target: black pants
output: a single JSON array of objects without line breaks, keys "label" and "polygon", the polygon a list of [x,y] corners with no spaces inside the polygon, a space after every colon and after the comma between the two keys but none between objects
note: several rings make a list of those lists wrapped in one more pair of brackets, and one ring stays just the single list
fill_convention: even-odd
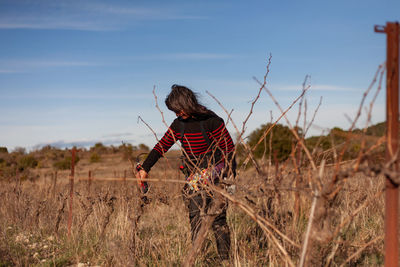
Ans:
[{"label": "black pants", "polygon": [[[202,219],[202,215],[206,214],[213,200],[211,196],[204,191],[199,191],[192,194],[184,194],[184,200],[188,207],[189,211],[189,216],[191,227],[191,232],[192,242],[194,241],[200,228]],[[230,250],[230,232],[229,227],[226,220],[226,212],[228,204],[226,201],[221,211],[216,217],[212,225],[212,227],[216,241],[219,256],[223,260],[228,259]]]}]

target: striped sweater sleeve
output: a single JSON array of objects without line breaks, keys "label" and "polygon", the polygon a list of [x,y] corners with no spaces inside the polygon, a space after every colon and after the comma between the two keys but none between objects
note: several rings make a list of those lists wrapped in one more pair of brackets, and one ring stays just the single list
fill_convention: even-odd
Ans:
[{"label": "striped sweater sleeve", "polygon": [[160,155],[162,155],[169,150],[172,145],[178,140],[178,134],[170,127],[166,132],[160,141],[155,145],[153,149],[157,151]]},{"label": "striped sweater sleeve", "polygon": [[147,172],[151,171],[150,170],[158,160],[160,157],[164,155],[178,139],[178,133],[177,133],[170,127],[166,132],[162,138],[154,147],[150,152],[148,156],[142,165],[143,169]]}]

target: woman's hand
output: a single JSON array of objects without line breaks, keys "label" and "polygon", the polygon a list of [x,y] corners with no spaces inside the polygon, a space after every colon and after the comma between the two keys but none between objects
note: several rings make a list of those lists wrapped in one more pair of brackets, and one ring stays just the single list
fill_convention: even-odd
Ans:
[{"label": "woman's hand", "polygon": [[140,170],[136,173],[136,178],[139,180],[137,180],[139,187],[144,181],[145,183],[146,178],[148,177],[148,173],[142,169]]}]

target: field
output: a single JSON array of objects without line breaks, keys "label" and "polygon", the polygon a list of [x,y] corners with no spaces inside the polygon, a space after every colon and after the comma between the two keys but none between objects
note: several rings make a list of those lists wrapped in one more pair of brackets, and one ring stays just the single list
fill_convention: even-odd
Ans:
[{"label": "field", "polygon": [[[98,163],[90,163],[90,152],[77,152],[81,159],[76,167],[75,177],[71,233],[68,237],[69,189],[69,170],[59,171],[55,181],[55,170],[50,167],[36,168],[33,172],[35,179],[3,181],[0,190],[2,204],[0,210],[0,266],[67,266],[71,265],[88,266],[180,266],[191,249],[189,222],[181,192],[183,177],[177,168],[179,152],[173,151],[166,156],[169,160],[161,159],[151,172],[151,187],[149,195],[150,203],[141,208],[140,196],[133,178],[129,162],[122,153],[103,153]],[[232,254],[231,266],[276,266],[295,265],[302,261],[308,266],[369,265],[383,265],[383,217],[384,213],[383,188],[383,176],[351,171],[351,176],[345,176],[335,185],[341,188],[333,199],[323,199],[327,196],[313,194],[314,181],[319,180],[321,185],[330,184],[337,165],[320,165],[316,171],[306,167],[297,169],[289,162],[276,166],[266,161],[260,164],[263,176],[252,167],[240,169],[236,181],[236,193],[230,196],[228,219],[231,230]],[[196,266],[218,266],[222,264],[218,259],[213,235],[209,234],[202,250],[196,260]],[[354,169],[354,160],[338,165],[342,174]],[[89,169],[93,178],[89,184],[88,175]],[[308,241],[306,252],[303,246]],[[309,228],[310,217],[313,221]]]},{"label": "field", "polygon": [[[1,183],[0,194],[2,202],[0,209],[0,266],[192,266],[378,266],[384,263],[384,209],[385,179],[399,185],[398,172],[395,165],[397,154],[392,151],[392,160],[385,162],[385,150],[384,123],[369,128],[374,102],[381,88],[384,67],[379,67],[371,85],[362,97],[358,113],[349,130],[333,129],[325,136],[305,138],[319,107],[317,107],[311,120],[306,118],[307,105],[304,96],[308,88],[305,81],[303,91],[285,111],[265,86],[269,65],[266,74],[241,130],[236,126],[236,159],[239,165],[236,178],[231,177],[221,186],[209,186],[205,188],[218,200],[229,201],[228,222],[231,232],[231,260],[220,261],[212,234],[205,235],[191,243],[188,212],[182,198],[183,174],[178,170],[180,151],[170,151],[152,169],[149,181],[151,186],[145,202],[138,188],[129,162],[147,147],[105,147],[101,144],[76,152],[79,159],[75,168],[73,188],[70,177],[71,151],[46,147],[26,155],[23,150],[8,153],[6,149],[0,150]],[[281,111],[280,118],[263,125],[244,140],[244,128],[263,89],[267,92]],[[291,123],[285,115],[296,103],[299,107],[297,121]],[[355,125],[365,110],[368,118],[365,129],[356,129]],[[369,105],[365,104],[368,95],[378,80],[377,88]],[[214,214],[203,214],[204,222],[210,221]],[[287,126],[278,123],[283,117]],[[229,119],[230,113],[221,105]],[[304,120],[303,127],[299,127],[300,119]]]}]

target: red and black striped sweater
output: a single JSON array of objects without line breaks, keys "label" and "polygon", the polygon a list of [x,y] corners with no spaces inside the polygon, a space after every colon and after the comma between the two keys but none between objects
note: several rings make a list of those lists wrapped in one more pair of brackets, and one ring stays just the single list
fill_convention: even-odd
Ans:
[{"label": "red and black striped sweater", "polygon": [[[155,145],[142,165],[143,169],[148,173],[152,167],[163,154],[168,151],[173,144],[178,141],[184,142],[183,143],[182,147],[190,158],[198,158],[207,153],[208,152],[212,152],[216,145],[220,151],[223,158],[234,150],[234,144],[230,135],[225,126],[224,120],[216,115],[203,115],[195,118],[183,119],[180,117],[174,120],[160,141]],[[201,127],[201,120],[205,134],[209,137],[209,141],[207,141],[202,132]],[[184,130],[183,137],[181,136],[182,128],[182,122],[184,125]],[[207,144],[211,141],[211,145]]]}]

